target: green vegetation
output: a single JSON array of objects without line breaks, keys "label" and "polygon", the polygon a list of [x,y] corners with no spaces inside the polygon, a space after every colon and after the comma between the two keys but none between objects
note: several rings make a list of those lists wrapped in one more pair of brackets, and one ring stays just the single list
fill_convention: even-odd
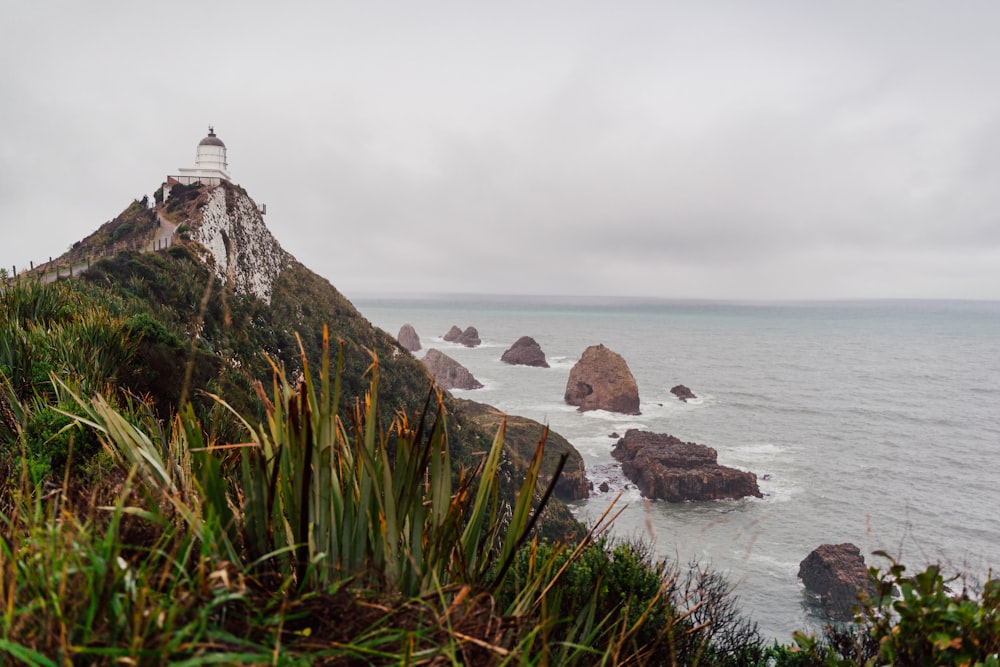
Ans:
[{"label": "green vegetation", "polygon": [[100,226],[95,232],[76,243],[64,257],[70,263],[76,263],[89,257],[97,257],[129,247],[133,248],[140,247],[150,242],[156,234],[159,224],[156,214],[148,205],[148,196],[140,200],[135,200],[118,216]]},{"label": "green vegetation", "polygon": [[0,653],[21,664],[396,664],[937,665],[1000,665],[1000,587],[990,580],[978,591],[951,592],[939,568],[910,575],[894,561],[885,572],[872,569],[880,594],[860,604],[857,623],[813,637],[797,633],[792,644],[768,646],[741,613],[729,584],[711,570],[656,559],[645,544],[606,538],[614,510],[589,530],[559,521],[551,494],[566,459],[545,454],[546,435],[531,448],[506,449],[507,423],[500,420],[491,436],[431,387],[419,363],[361,317],[328,283],[294,263],[276,284],[270,306],[225,292],[183,244],[164,253],[122,254],[97,265],[82,278],[44,286],[30,281],[6,282],[0,292],[0,639]]},{"label": "green vegetation", "polygon": [[854,625],[827,629],[822,638],[796,633],[794,647],[775,647],[776,664],[809,667],[847,667],[855,665],[954,665],[1000,667],[1000,583],[990,578],[975,592],[963,583],[959,592],[952,591],[949,585],[959,580],[958,576],[946,579],[939,566],[932,565],[913,575],[906,574],[906,568],[883,552],[876,552],[891,563],[885,571],[874,567],[869,570],[877,586],[875,599],[861,599]]}]

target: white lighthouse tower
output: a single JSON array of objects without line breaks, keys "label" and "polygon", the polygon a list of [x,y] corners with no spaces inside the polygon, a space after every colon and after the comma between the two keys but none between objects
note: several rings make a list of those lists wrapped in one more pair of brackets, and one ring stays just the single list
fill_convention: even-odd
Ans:
[{"label": "white lighthouse tower", "polygon": [[216,135],[213,127],[209,126],[208,135],[199,142],[197,149],[195,168],[180,168],[178,176],[172,177],[179,183],[187,185],[200,181],[203,185],[219,185],[221,181],[232,182],[228,169],[226,146]]}]

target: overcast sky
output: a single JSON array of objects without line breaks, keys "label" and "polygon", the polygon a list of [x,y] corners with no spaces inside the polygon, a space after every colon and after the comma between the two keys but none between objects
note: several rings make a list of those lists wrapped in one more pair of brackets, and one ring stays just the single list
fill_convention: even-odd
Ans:
[{"label": "overcast sky", "polygon": [[380,292],[468,292],[769,299],[898,297],[1000,299],[1000,3],[919,1],[477,2],[140,2],[7,2],[0,25],[0,265],[20,267],[61,253],[182,167],[193,167],[196,147],[211,123],[227,146],[231,174],[268,213],[265,221],[284,247],[351,297]]}]

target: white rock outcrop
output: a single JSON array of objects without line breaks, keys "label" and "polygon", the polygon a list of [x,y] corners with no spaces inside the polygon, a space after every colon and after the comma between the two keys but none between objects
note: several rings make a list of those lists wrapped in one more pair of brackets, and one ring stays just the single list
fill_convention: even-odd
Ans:
[{"label": "white rock outcrop", "polygon": [[255,295],[266,303],[270,303],[273,283],[287,264],[290,256],[283,250],[265,225],[262,214],[248,195],[232,186],[220,185],[211,190],[207,203],[200,209],[201,221],[192,221],[191,238],[205,247],[211,256],[215,272],[238,294]]}]

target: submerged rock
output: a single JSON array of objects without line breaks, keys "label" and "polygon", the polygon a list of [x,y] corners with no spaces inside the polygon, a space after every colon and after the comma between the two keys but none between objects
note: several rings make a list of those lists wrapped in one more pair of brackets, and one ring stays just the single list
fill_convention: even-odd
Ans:
[{"label": "submerged rock", "polygon": [[860,549],[852,543],[823,544],[811,552],[800,564],[798,575],[802,580],[806,588],[815,598],[831,620],[851,620],[853,616],[852,608],[858,606],[858,595],[862,592],[873,596],[875,592],[875,585],[869,573]]},{"label": "submerged rock", "polygon": [[419,337],[411,324],[405,323],[401,328],[397,336],[397,341],[406,349],[411,352],[415,352],[421,350],[421,345]]},{"label": "submerged rock", "polygon": [[686,402],[690,399],[695,399],[698,397],[688,387],[682,384],[678,384],[670,389],[671,393],[675,395],[680,400]]},{"label": "submerged rock", "polygon": [[513,365],[523,365],[535,367],[549,368],[549,365],[539,344],[532,338],[528,336],[521,336],[509,349],[505,351],[501,357],[502,362]]},{"label": "submerged rock", "polygon": [[672,502],[735,499],[751,496],[763,497],[757,485],[757,478],[754,473],[717,465],[717,451],[707,446],[683,441],[671,435],[629,429],[613,448],[612,456],[621,462],[623,472],[639,489],[644,497]]},{"label": "submerged rock", "polygon": [[448,390],[454,389],[471,390],[484,387],[472,374],[472,373],[457,361],[437,350],[432,348],[425,355],[423,362],[439,387]]},{"label": "submerged rock", "polygon": [[570,372],[564,397],[566,403],[577,406],[580,411],[603,410],[632,415],[640,415],[638,389],[635,379],[623,358],[602,344],[587,348]]}]

